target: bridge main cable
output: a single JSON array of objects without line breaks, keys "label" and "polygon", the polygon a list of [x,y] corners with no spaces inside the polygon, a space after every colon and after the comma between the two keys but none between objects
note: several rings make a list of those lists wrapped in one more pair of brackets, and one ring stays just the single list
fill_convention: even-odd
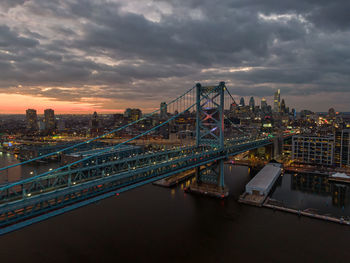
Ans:
[{"label": "bridge main cable", "polygon": [[[0,172],[8,169],[35,161],[52,156],[77,147],[94,141],[102,138],[106,136],[122,130],[130,126],[146,119],[161,110],[161,108],[158,109],[148,114],[141,118],[109,132],[83,142],[79,143],[73,145],[57,151],[36,157],[26,161],[0,168]],[[193,87],[180,96],[166,104],[168,106],[176,102],[194,90],[195,87]]]}]

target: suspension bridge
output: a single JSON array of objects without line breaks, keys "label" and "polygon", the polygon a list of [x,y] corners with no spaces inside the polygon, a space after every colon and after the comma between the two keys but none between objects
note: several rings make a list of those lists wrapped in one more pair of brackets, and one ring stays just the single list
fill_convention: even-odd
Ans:
[{"label": "suspension bridge", "polygon": [[[235,102],[224,82],[220,82],[218,86],[203,86],[199,83],[175,99],[163,105],[169,113],[163,121],[148,130],[140,132],[134,137],[112,146],[106,147],[80,159],[40,174],[32,173],[27,178],[16,181],[10,181],[0,186],[0,235],[22,228],[29,225],[112,196],[116,196],[125,191],[195,168],[196,172],[196,181],[188,189],[194,192],[209,192],[215,196],[223,198],[228,195],[224,180],[224,161],[231,156],[272,144],[278,135],[254,134],[246,134],[225,117],[225,110],[230,104]],[[172,123],[178,118],[190,112],[196,115],[194,129],[195,139],[187,141],[183,145],[152,150],[145,149],[122,156],[117,150],[131,144],[135,141],[155,132]],[[134,121],[95,138],[49,153],[37,157],[20,163],[0,168],[1,176],[8,175],[14,167],[22,165],[67,152],[72,152],[80,147],[121,131],[130,129],[145,120],[151,118],[160,113],[164,113],[164,108],[161,108]],[[225,129],[225,119],[232,124],[229,129]],[[293,134],[289,134],[281,138],[285,139]]]}]

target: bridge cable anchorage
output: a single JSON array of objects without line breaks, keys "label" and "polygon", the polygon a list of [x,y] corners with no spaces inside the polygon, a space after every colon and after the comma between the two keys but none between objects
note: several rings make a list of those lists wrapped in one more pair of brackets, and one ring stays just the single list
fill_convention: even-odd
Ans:
[{"label": "bridge cable anchorage", "polygon": [[[43,155],[15,164],[0,168],[0,172],[4,170],[25,164],[55,155],[78,147],[92,142],[96,140],[100,139],[106,136],[125,129],[128,127],[146,119],[152,116],[163,109],[160,108],[148,114],[147,114],[141,118],[109,132],[91,139],[85,141],[80,143],[75,144],[71,146],[64,148],[60,150],[56,151]],[[195,88],[196,87],[193,87],[187,91],[180,96],[166,104],[168,106],[176,103],[181,99],[192,92]]]},{"label": "bridge cable anchorage", "polygon": [[[10,188],[14,186],[23,184],[44,176],[60,171],[66,168],[69,168],[74,165],[88,160],[98,156],[111,150],[112,150],[116,149],[125,144],[135,140],[167,124],[171,121],[176,119],[178,117],[191,109],[195,106],[197,105],[197,100],[196,102],[181,112],[179,112],[175,115],[168,119],[167,121],[163,122],[156,126],[134,137],[116,145],[109,147],[106,148],[96,153],[86,157],[74,162],[68,164],[61,167],[56,168],[35,176],[18,181],[11,183],[8,184],[4,186],[0,187],[0,191]],[[201,101],[206,98],[202,97]],[[211,91],[210,93],[214,92],[215,91]],[[187,94],[189,91],[185,93]]]}]

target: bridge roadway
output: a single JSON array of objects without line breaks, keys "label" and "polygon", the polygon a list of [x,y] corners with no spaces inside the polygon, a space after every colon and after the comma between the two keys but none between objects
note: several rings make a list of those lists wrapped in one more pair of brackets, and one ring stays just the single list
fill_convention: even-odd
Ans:
[{"label": "bridge roadway", "polygon": [[183,171],[250,150],[265,146],[273,142],[273,138],[244,137],[239,139],[226,140],[224,149],[212,148],[208,146],[192,146],[154,152],[148,152],[110,161],[97,163],[93,160],[84,167],[77,167],[61,172],[57,172],[44,176],[36,176],[0,187],[0,235],[46,219],[53,216],[69,211],[88,204],[131,189],[146,184],[159,180]]}]

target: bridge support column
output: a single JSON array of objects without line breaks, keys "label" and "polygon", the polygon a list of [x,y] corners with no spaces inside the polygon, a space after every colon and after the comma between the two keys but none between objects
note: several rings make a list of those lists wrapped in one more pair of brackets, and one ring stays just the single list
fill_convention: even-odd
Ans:
[{"label": "bridge support column", "polygon": [[[197,107],[196,112],[197,116],[196,131],[196,140],[197,146],[203,146],[209,149],[207,151],[222,151],[222,155],[225,155],[224,150],[224,93],[226,88],[224,82],[220,82],[218,86],[209,86],[205,87],[198,83],[196,86],[197,98]],[[225,186],[224,179],[224,160],[222,159],[196,168],[196,181],[189,186],[188,191],[223,198],[228,196],[228,190]]]}]

